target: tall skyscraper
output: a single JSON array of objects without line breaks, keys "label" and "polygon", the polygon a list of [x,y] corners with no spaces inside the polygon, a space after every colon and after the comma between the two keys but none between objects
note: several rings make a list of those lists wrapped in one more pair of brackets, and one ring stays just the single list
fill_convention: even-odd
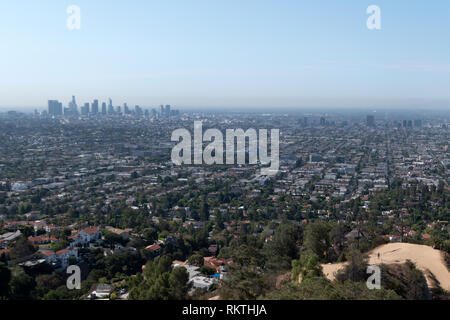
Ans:
[{"label": "tall skyscraper", "polygon": [[83,107],[82,106],[81,114],[84,115],[88,115],[89,113],[90,105],[89,103],[85,103]]},{"label": "tall skyscraper", "polygon": [[78,113],[78,105],[77,107],[75,96],[72,96],[72,99],[70,103],[69,101],[69,113],[73,115],[79,114]]},{"label": "tall skyscraper", "polygon": [[140,105],[136,105],[135,108],[135,113],[137,117],[141,117],[143,115],[143,111],[142,110],[139,106]]},{"label": "tall skyscraper", "polygon": [[54,106],[55,100],[48,100],[48,114],[50,115],[54,115]]},{"label": "tall skyscraper", "polygon": [[61,103],[57,100],[48,100],[48,114],[54,116],[58,116],[63,114],[63,110],[62,103]]},{"label": "tall skyscraper", "polygon": [[92,109],[91,107],[92,111],[91,109],[92,114],[98,114],[99,108],[99,102],[98,100],[94,100],[92,104]]},{"label": "tall skyscraper", "polygon": [[170,117],[171,113],[171,107],[170,105],[166,105],[165,108],[165,113],[166,117]]},{"label": "tall skyscraper", "polygon": [[367,115],[366,122],[367,126],[371,127],[375,127],[375,117],[372,115]]},{"label": "tall skyscraper", "polygon": [[164,117],[165,113],[164,105],[160,105],[160,116],[161,118]]},{"label": "tall skyscraper", "polygon": [[102,114],[105,115],[106,115],[107,111],[107,107],[105,102],[103,102],[102,105]]}]

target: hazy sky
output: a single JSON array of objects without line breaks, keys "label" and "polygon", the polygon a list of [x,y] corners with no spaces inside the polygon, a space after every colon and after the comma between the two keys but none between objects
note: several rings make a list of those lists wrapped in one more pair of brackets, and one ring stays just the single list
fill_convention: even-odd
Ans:
[{"label": "hazy sky", "polygon": [[[57,0],[5,0],[0,2],[0,106],[46,106],[47,99],[58,99],[66,106],[73,93],[79,104],[97,98],[104,102],[110,96],[116,106],[126,101],[130,105],[155,106],[161,104],[169,104],[180,107],[316,107],[417,107],[450,108],[450,0],[417,1],[403,0],[317,0],[313,1],[289,0],[157,0],[113,0]],[[378,31],[368,30],[366,9],[371,3],[381,7],[382,29]],[[66,25],[68,5],[78,5],[81,9],[81,29],[70,31]]]}]

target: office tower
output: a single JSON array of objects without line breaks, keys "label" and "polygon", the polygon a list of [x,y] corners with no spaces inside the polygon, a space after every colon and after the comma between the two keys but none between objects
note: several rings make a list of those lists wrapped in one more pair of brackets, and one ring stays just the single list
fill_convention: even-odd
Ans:
[{"label": "office tower", "polygon": [[99,102],[98,100],[94,100],[91,106],[92,106],[91,111],[91,113],[95,115],[96,114],[98,114],[99,108]]},{"label": "office tower", "polygon": [[165,110],[163,105],[160,105],[160,117],[164,117]]},{"label": "office tower", "polygon": [[406,128],[407,126],[407,120],[403,120],[403,128]]},{"label": "office tower", "polygon": [[89,113],[90,105],[89,103],[85,103],[83,107],[81,109],[81,114],[84,115],[88,115]]},{"label": "office tower", "polygon": [[121,108],[121,106],[117,106],[116,109],[116,113],[121,114],[122,113]]},{"label": "office tower", "polygon": [[112,104],[108,105],[108,114],[114,114],[114,108]]},{"label": "office tower", "polygon": [[157,113],[156,109],[153,108],[151,111],[151,115],[154,119],[155,118],[157,117]]},{"label": "office tower", "polygon": [[171,107],[170,105],[166,105],[165,108],[165,113],[166,117],[170,117],[171,115]]},{"label": "office tower", "polygon": [[372,115],[367,115],[366,122],[367,126],[371,127],[375,127],[375,117]]},{"label": "office tower", "polygon": [[303,122],[304,126],[307,127],[308,125],[308,118],[306,117],[304,117]]},{"label": "office tower", "polygon": [[55,104],[55,100],[48,100],[48,114],[50,115],[54,115],[54,110],[55,110],[54,106]]},{"label": "office tower", "polygon": [[143,114],[142,108],[139,107],[139,105],[136,105],[135,108],[135,114],[137,117],[141,117]]},{"label": "office tower", "polygon": [[62,103],[61,103],[57,100],[48,100],[48,114],[52,116],[58,116],[63,114],[63,110]]},{"label": "office tower", "polygon": [[144,113],[144,116],[147,118],[149,118],[150,114],[148,109],[146,109]]},{"label": "office tower", "polygon": [[102,105],[102,114],[105,115],[107,114],[107,107],[105,102],[103,102]]},{"label": "office tower", "polygon": [[422,126],[422,120],[418,119],[414,120],[414,127],[419,128],[423,127]]},{"label": "office tower", "polygon": [[324,117],[321,117],[320,120],[320,125],[323,126],[326,124],[326,121]]},{"label": "office tower", "polygon": [[77,107],[75,96],[72,96],[72,100],[69,103],[69,113],[73,115],[79,114],[78,113],[78,105]]},{"label": "office tower", "polygon": [[124,114],[130,114],[130,111],[128,107],[127,103],[125,103],[123,104],[124,110]]}]

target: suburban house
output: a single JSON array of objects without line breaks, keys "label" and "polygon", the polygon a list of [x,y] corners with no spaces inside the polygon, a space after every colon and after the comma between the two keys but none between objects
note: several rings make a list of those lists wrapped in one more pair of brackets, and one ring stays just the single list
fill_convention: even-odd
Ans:
[{"label": "suburban house", "polygon": [[71,240],[70,247],[81,247],[89,245],[90,242],[100,240],[101,238],[101,233],[100,229],[97,225],[96,227],[87,227],[82,230],[73,236],[68,238]]},{"label": "suburban house", "polygon": [[161,246],[159,244],[155,243],[153,244],[148,246],[144,249],[152,251],[154,255],[159,255],[161,252]]},{"label": "suburban house", "polygon": [[52,236],[38,236],[32,237],[34,236],[30,236],[29,238],[28,236],[28,241],[32,243],[34,245],[38,245],[45,244],[54,243],[58,242],[58,239],[56,237]]},{"label": "suburban house", "polygon": [[211,288],[214,283],[217,283],[217,279],[205,276],[200,273],[200,268],[199,267],[190,265],[186,263],[179,263],[179,261],[175,261],[171,263],[174,269],[180,267],[184,267],[188,273],[189,277],[188,283],[192,284],[191,290],[201,289],[208,290]]},{"label": "suburban house", "polygon": [[121,230],[123,229],[116,228],[109,226],[107,226],[106,229],[107,230],[120,236],[125,240],[128,240],[130,236],[132,229],[127,229]]},{"label": "suburban house", "polygon": [[17,230],[16,232],[9,232],[2,235],[0,235],[0,248],[7,248],[8,244],[15,241],[22,235],[21,231]]},{"label": "suburban house", "polygon": [[95,290],[90,293],[87,298],[90,299],[100,299],[109,298],[109,296],[112,292],[112,286],[108,284],[98,284],[95,289]]},{"label": "suburban house", "polygon": [[78,248],[66,248],[55,253],[57,262],[59,262],[61,266],[61,269],[64,269],[68,267],[69,265],[69,258],[72,256],[76,258],[78,258]]},{"label": "suburban house", "polygon": [[41,216],[41,212],[39,211],[32,211],[30,212],[25,214],[25,216],[28,220],[32,220],[37,219]]},{"label": "suburban house", "polygon": [[223,267],[225,265],[226,261],[225,259],[219,259],[215,257],[204,257],[204,265],[213,269],[218,273],[220,273],[221,267]]},{"label": "suburban house", "polygon": [[44,257],[45,261],[51,265],[53,265],[56,263],[57,259],[54,251],[45,249],[44,250],[40,250],[39,253]]},{"label": "suburban house", "polygon": [[46,262],[55,267],[58,267],[58,269],[64,269],[68,267],[69,265],[69,260],[71,256],[78,258],[78,248],[69,248],[61,250],[55,252],[51,250],[45,249],[39,251],[42,255],[44,258]]}]

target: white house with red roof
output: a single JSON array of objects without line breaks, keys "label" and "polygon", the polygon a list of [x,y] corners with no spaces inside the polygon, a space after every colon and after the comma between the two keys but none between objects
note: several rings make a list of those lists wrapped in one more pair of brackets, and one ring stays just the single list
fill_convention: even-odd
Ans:
[{"label": "white house with red roof", "polygon": [[68,267],[69,265],[69,260],[71,256],[78,258],[78,248],[65,248],[67,249],[60,250],[55,253],[56,257],[56,260],[61,264],[61,268],[64,269]]},{"label": "white house with red roof", "polygon": [[82,230],[73,236],[68,238],[73,240],[72,241],[70,245],[70,247],[83,246],[87,246],[90,242],[100,240],[101,238],[101,232],[99,227],[97,226],[93,226],[95,227],[87,227]]},{"label": "white house with red roof", "polygon": [[54,251],[45,249],[39,251],[44,257],[47,263],[52,264],[54,262],[56,262],[56,256]]}]

